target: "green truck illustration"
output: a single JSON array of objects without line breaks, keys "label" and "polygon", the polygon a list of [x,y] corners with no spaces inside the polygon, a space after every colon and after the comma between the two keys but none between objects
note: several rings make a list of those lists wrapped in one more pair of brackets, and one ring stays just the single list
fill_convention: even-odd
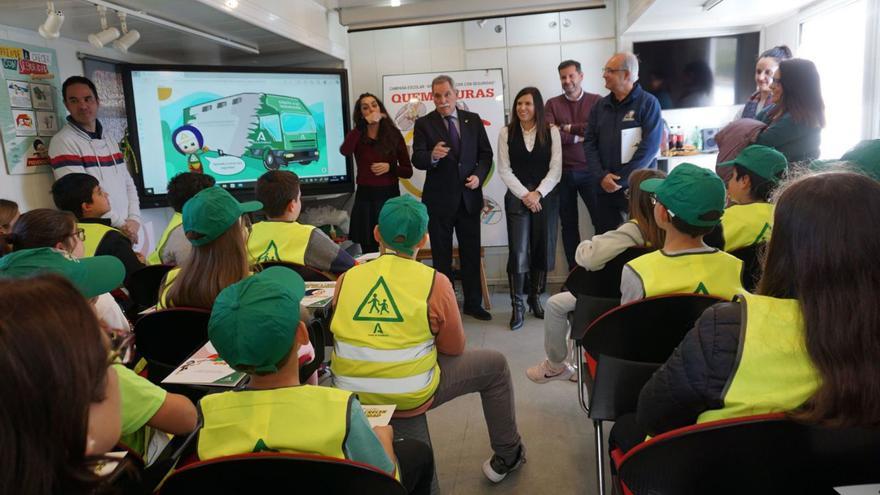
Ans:
[{"label": "green truck illustration", "polygon": [[205,146],[221,155],[228,155],[241,157],[248,156],[261,159],[268,170],[275,170],[294,162],[306,164],[319,159],[317,126],[311,112],[299,98],[265,93],[239,93],[188,107],[183,110],[184,123],[195,126],[203,134]]}]

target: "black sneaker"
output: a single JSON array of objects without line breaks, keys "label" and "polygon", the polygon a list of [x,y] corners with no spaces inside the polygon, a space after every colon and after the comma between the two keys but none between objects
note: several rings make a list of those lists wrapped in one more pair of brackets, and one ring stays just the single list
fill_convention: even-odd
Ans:
[{"label": "black sneaker", "polygon": [[512,465],[508,465],[503,459],[496,455],[494,455],[483,464],[483,472],[488,479],[494,483],[499,483],[511,472],[517,469],[526,462],[526,458],[524,445],[521,444],[518,456],[516,460]]},{"label": "black sneaker", "polygon": [[471,316],[479,320],[486,321],[490,321],[492,318],[491,314],[483,308],[479,306],[473,307],[467,307],[467,306],[463,308],[463,314]]}]

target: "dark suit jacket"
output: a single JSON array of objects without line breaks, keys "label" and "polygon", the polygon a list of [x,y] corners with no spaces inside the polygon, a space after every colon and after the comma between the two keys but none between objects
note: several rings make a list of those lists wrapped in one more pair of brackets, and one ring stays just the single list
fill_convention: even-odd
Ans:
[{"label": "dark suit jacket", "polygon": [[[449,147],[449,134],[445,120],[436,110],[415,121],[412,163],[415,168],[427,171],[423,192],[422,200],[430,211],[445,211],[452,215],[462,198],[469,213],[479,212],[483,208],[482,187],[492,165],[493,152],[484,126],[478,114],[459,109],[458,114],[461,142],[458,160],[454,157],[452,151],[435,164],[431,163],[431,153],[437,142],[444,141]],[[464,181],[471,175],[476,175],[480,180],[480,187],[473,190],[464,187]]]}]

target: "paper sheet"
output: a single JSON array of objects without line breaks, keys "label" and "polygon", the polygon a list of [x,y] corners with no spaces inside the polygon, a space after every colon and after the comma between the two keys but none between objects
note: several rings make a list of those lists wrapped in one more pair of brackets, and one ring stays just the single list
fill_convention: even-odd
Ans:
[{"label": "paper sheet", "polygon": [[305,296],[300,303],[311,309],[323,308],[331,304],[335,289],[336,281],[331,281],[327,282],[305,282]]},{"label": "paper sheet", "polygon": [[362,407],[371,427],[380,426],[385,426],[389,424],[396,406],[397,405],[362,405]]},{"label": "paper sheet", "polygon": [[621,130],[621,158],[620,162],[622,165],[630,162],[636,151],[642,139],[642,131],[641,127],[634,127],[636,128],[625,129]]},{"label": "paper sheet", "polygon": [[207,385],[225,387],[234,387],[245,377],[245,373],[235,371],[224,361],[220,358],[212,343],[208,342],[164,379],[162,383],[197,385]]}]

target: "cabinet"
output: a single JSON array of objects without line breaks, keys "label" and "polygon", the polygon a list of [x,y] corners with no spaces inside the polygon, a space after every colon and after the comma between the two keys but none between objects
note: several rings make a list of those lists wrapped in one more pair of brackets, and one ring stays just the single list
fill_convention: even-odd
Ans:
[{"label": "cabinet", "polygon": [[582,84],[583,89],[588,92],[604,95],[609,92],[604,86],[604,80],[602,76],[602,68],[607,60],[615,53],[615,42],[613,38],[561,44],[561,60],[573,59],[581,63],[584,76]]},{"label": "cabinet", "polygon": [[614,2],[609,2],[605,8],[601,8],[564,12],[559,13],[560,23],[560,38],[562,42],[592,40],[606,38],[615,38],[615,17]]},{"label": "cabinet", "polygon": [[508,112],[518,91],[527,86],[533,86],[539,89],[545,101],[550,97],[557,95],[562,92],[557,69],[560,60],[560,44],[524,46],[508,48],[508,62],[509,74],[508,79],[509,89],[508,93],[510,97],[506,105]]},{"label": "cabinet", "polygon": [[505,18],[491,18],[464,22],[464,45],[467,50],[505,47],[507,43],[505,22]]},{"label": "cabinet", "polygon": [[507,46],[517,46],[556,43],[560,42],[559,13],[547,13],[541,14],[518,16],[506,18],[507,34]]}]

